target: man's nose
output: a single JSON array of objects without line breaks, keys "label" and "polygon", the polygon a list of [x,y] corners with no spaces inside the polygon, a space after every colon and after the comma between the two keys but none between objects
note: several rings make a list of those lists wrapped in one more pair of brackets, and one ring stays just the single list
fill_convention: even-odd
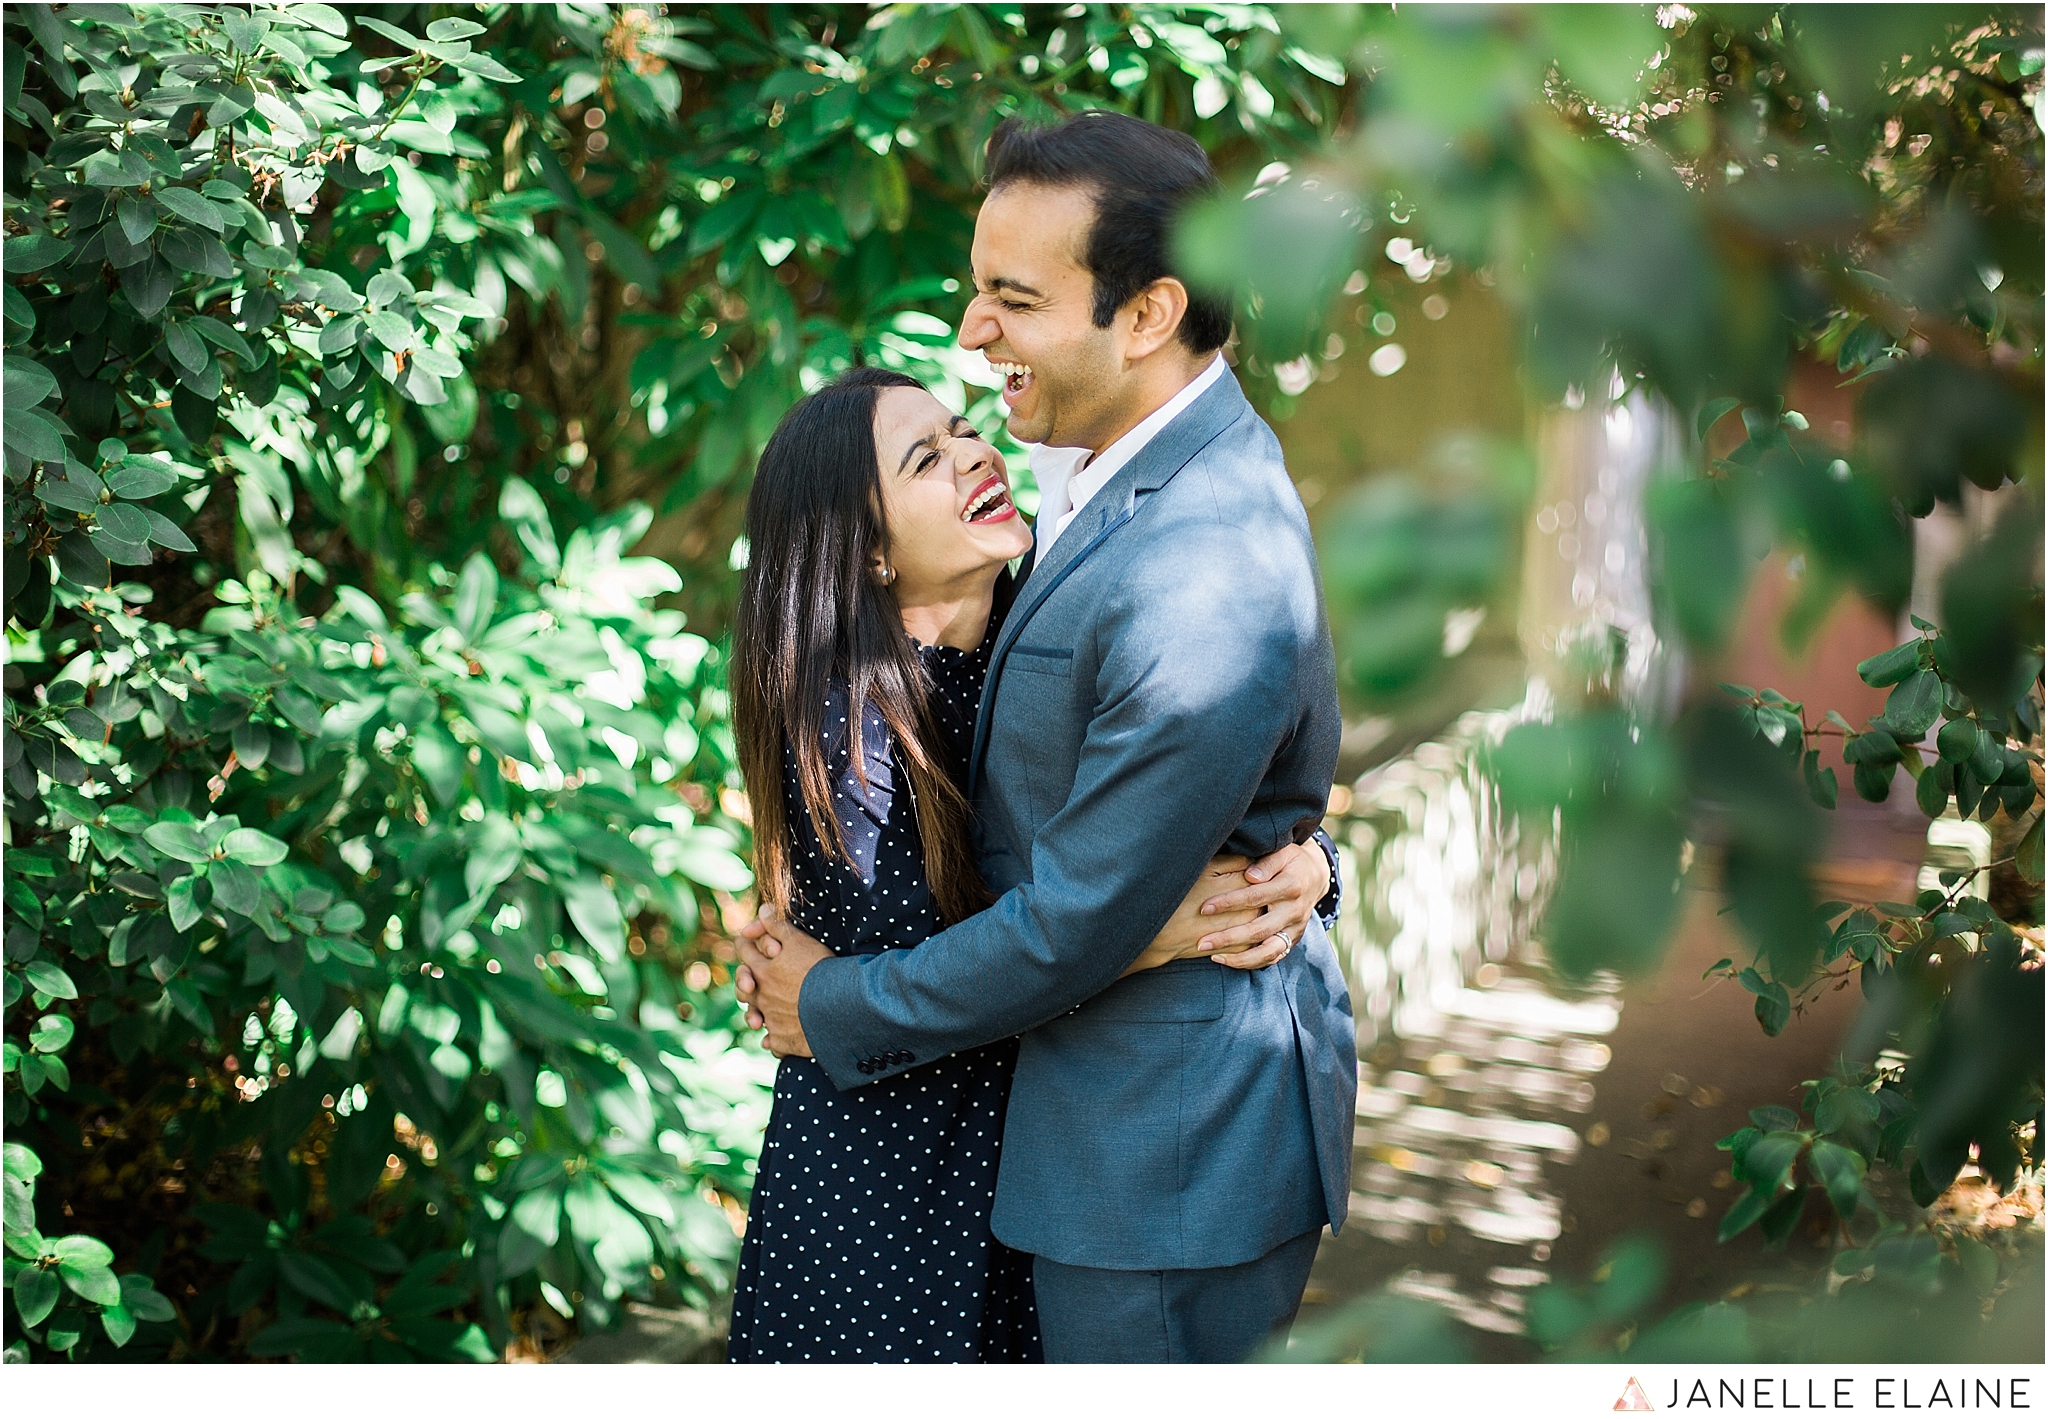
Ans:
[{"label": "man's nose", "polygon": [[978,296],[971,301],[963,314],[957,341],[962,349],[970,351],[978,350],[992,342],[999,334],[999,326],[988,310],[983,297]]}]

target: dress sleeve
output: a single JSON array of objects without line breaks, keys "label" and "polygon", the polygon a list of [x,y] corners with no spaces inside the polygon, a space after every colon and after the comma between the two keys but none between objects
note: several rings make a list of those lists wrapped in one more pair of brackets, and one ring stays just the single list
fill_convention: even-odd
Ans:
[{"label": "dress sleeve", "polygon": [[1334,842],[1326,830],[1319,827],[1313,835],[1313,840],[1324,853],[1329,863],[1331,883],[1328,893],[1316,904],[1315,911],[1326,931],[1334,930],[1341,911],[1342,897],[1341,868]]},{"label": "dress sleeve", "polygon": [[[884,720],[872,706],[864,707],[861,741],[862,773],[856,774],[848,722],[848,697],[845,685],[835,682],[828,693],[823,734],[833,791],[832,809],[843,841],[864,886],[874,885],[877,850],[882,831],[889,819],[894,790],[891,742]],[[813,836],[792,761],[786,769],[785,791],[789,820],[803,839]]]}]

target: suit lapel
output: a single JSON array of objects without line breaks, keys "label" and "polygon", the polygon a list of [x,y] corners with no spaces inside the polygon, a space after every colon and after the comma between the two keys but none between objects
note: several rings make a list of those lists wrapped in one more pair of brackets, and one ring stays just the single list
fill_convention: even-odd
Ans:
[{"label": "suit lapel", "polygon": [[991,725],[993,705],[1006,654],[1039,607],[1080,564],[1135,514],[1139,496],[1164,486],[1203,449],[1250,408],[1233,373],[1226,369],[1218,382],[1164,428],[1097,492],[1042,559],[1034,546],[1016,601],[998,634],[978,711],[969,772],[970,796],[977,786]]}]

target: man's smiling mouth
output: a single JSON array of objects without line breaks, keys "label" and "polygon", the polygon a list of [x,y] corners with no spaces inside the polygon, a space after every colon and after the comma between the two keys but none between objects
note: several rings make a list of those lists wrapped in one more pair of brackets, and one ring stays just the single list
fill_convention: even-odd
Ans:
[{"label": "man's smiling mouth", "polygon": [[999,476],[992,476],[974,492],[961,514],[962,520],[971,524],[997,522],[1014,515],[1016,510],[1010,500],[1007,487]]},{"label": "man's smiling mouth", "polygon": [[1029,384],[1032,378],[1032,370],[1029,365],[1005,362],[991,361],[991,368],[1004,377],[1004,393],[1014,396],[1021,393]]}]

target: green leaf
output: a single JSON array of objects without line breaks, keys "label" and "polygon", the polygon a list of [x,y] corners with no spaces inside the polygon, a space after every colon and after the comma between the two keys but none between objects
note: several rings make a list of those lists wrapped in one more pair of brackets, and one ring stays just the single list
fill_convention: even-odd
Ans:
[{"label": "green leaf", "polygon": [[569,916],[578,931],[606,961],[616,961],[623,958],[625,950],[624,923],[615,893],[597,877],[587,874],[558,883]]},{"label": "green leaf", "polygon": [[1756,997],[1754,1004],[1754,1013],[1766,1035],[1774,1037],[1781,1033],[1790,1020],[1791,1012],[1790,998],[1785,986],[1776,982],[1769,982]]},{"label": "green leaf", "polygon": [[152,509],[145,508],[140,510],[147,524],[149,541],[170,550],[183,553],[196,552],[197,548],[185,532],[168,518]]},{"label": "green leaf", "polygon": [[1938,761],[1925,767],[1915,785],[1916,803],[1929,818],[1939,818],[1946,811],[1953,789],[1955,771],[1953,765]]},{"label": "green leaf", "polygon": [[176,1321],[176,1311],[169,1300],[153,1288],[147,1279],[137,1276],[122,1276],[121,1280],[123,1292],[123,1304],[140,1321],[166,1323]]},{"label": "green leaf", "polygon": [[496,608],[499,584],[497,570],[486,555],[480,552],[472,555],[465,564],[456,588],[454,610],[455,625],[467,643],[474,644],[489,624]]},{"label": "green leaf", "polygon": [[41,1017],[29,1035],[30,1047],[38,1053],[53,1054],[62,1050],[74,1036],[75,1026],[69,1018],[61,1015],[49,1014]]},{"label": "green leaf", "polygon": [[1853,767],[1852,782],[1859,796],[1870,802],[1883,802],[1888,798],[1891,784],[1896,775],[1897,766],[1896,761],[1884,764],[1858,763]]},{"label": "green leaf", "polygon": [[1817,1140],[1812,1144],[1809,1159],[1813,1172],[1824,1187],[1837,1213],[1845,1220],[1853,1217],[1857,1211],[1863,1179],[1867,1166],[1865,1159],[1852,1150],[1826,1140]]},{"label": "green leaf", "polygon": [[30,459],[49,462],[61,462],[68,456],[64,440],[65,427],[58,419],[38,409],[23,407],[10,400],[0,427],[4,432],[4,445]]},{"label": "green leaf", "polygon": [[258,829],[245,827],[231,830],[222,841],[221,847],[229,858],[253,867],[268,867],[284,861],[289,852],[288,844]]},{"label": "green leaf", "polygon": [[77,988],[68,974],[53,963],[42,960],[32,960],[25,967],[25,975],[37,991],[54,999],[74,1000],[78,998]]},{"label": "green leaf", "polygon": [[1768,1195],[1754,1191],[1743,1193],[1724,1215],[1717,1232],[1717,1240],[1725,1243],[1756,1223],[1770,1206],[1771,1200]]},{"label": "green leaf", "polygon": [[132,1338],[137,1327],[136,1319],[124,1304],[115,1304],[104,1309],[101,1314],[102,1324],[108,1337],[117,1348],[122,1347]]},{"label": "green leaf", "polygon": [[153,824],[143,832],[144,840],[153,848],[166,856],[188,863],[201,863],[210,860],[211,852],[196,826],[186,822],[166,821]]},{"label": "green leaf", "polygon": [[245,865],[230,860],[213,863],[208,875],[214,901],[227,909],[252,918],[257,912],[261,901],[260,883],[255,873]]},{"label": "green leaf", "polygon": [[228,351],[247,364],[260,363],[258,356],[241,334],[223,322],[207,316],[194,316],[187,322],[191,328],[217,347]]},{"label": "green leaf", "polygon": [[1889,697],[1883,718],[1888,729],[1902,742],[1918,741],[1933,725],[1941,708],[1942,688],[1940,677],[1932,670],[1919,670],[1900,681]]},{"label": "green leaf", "polygon": [[16,406],[33,405],[41,402],[59,390],[58,380],[40,364],[20,355],[9,353],[4,356],[4,383],[5,403]]},{"label": "green leaf", "polygon": [[190,371],[199,371],[204,369],[210,359],[200,338],[184,324],[167,324],[164,328],[164,337],[167,350],[178,364]]},{"label": "green leaf", "polygon": [[402,29],[372,17],[359,17],[357,22],[410,51],[418,51],[422,46],[419,38]]},{"label": "green leaf", "polygon": [[473,53],[456,61],[457,67],[463,72],[490,83],[512,84],[520,82],[520,76],[507,68],[496,59],[486,54]]},{"label": "green leaf", "polygon": [[72,249],[72,243],[44,234],[32,233],[19,236],[9,236],[0,250],[0,260],[8,274],[27,274],[44,269],[69,255]]},{"label": "green leaf", "polygon": [[1815,1125],[1823,1133],[1833,1133],[1847,1126],[1875,1123],[1879,1116],[1881,1107],[1876,1095],[1865,1089],[1851,1087],[1834,1090],[1815,1109]]},{"label": "green leaf", "polygon": [[153,258],[126,267],[121,274],[121,286],[138,314],[145,319],[153,318],[161,311],[170,298],[174,285],[170,270],[163,260]]},{"label": "green leaf", "polygon": [[371,311],[363,318],[372,336],[393,353],[410,349],[421,341],[419,334],[407,320],[390,310]]},{"label": "green leaf", "polygon": [[1786,1182],[1796,1161],[1808,1144],[1804,1134],[1786,1131],[1775,1131],[1766,1134],[1751,1144],[1743,1160],[1743,1174],[1754,1190],[1766,1196],[1773,1194]]},{"label": "green leaf", "polygon": [[108,535],[124,543],[145,546],[149,537],[149,525],[139,509],[120,503],[102,505],[98,513],[99,528]]},{"label": "green leaf", "polygon": [[61,1293],[56,1270],[32,1267],[23,1270],[16,1275],[13,1285],[17,1310],[22,1324],[27,1327],[39,1326],[54,1309]]},{"label": "green leaf", "polygon": [[1943,724],[1936,738],[1937,749],[1942,759],[1953,764],[1968,762],[1976,755],[1980,736],[1979,728],[1975,721],[1967,719],[1952,719]]},{"label": "green leaf", "polygon": [[1701,408],[1696,419],[1697,436],[1704,441],[1712,427],[1729,413],[1740,407],[1742,401],[1738,398],[1730,396],[1709,400]]},{"label": "green leaf", "polygon": [[486,32],[486,26],[472,21],[454,18],[446,18],[432,21],[427,27],[426,34],[428,39],[445,42],[466,39]]},{"label": "green leaf", "polygon": [[94,1267],[77,1265],[61,1261],[58,1270],[65,1284],[74,1292],[84,1299],[103,1306],[119,1305],[121,1300],[121,1288],[113,1273],[104,1266]]},{"label": "green leaf", "polygon": [[165,890],[165,899],[171,924],[175,930],[182,933],[190,929],[199,919],[210,896],[210,888],[203,900],[200,894],[206,880],[194,874],[187,874],[169,883]]},{"label": "green leaf", "polygon": [[225,224],[221,209],[194,189],[176,186],[166,186],[156,190],[156,199],[186,221],[217,234],[224,230]]},{"label": "green leaf", "polygon": [[1856,667],[1859,677],[1872,687],[1881,687],[1895,684],[1905,679],[1919,668],[1922,650],[1926,643],[1924,639],[1916,638],[1907,643],[1861,662]]},{"label": "green leaf", "polygon": [[140,500],[154,497],[177,485],[178,477],[169,464],[156,459],[130,456],[124,458],[104,474],[105,487],[117,497]]},{"label": "green leaf", "polygon": [[112,1249],[96,1237],[75,1234],[60,1238],[49,1244],[48,1250],[61,1264],[82,1269],[104,1269],[111,1266],[114,1256]]}]

